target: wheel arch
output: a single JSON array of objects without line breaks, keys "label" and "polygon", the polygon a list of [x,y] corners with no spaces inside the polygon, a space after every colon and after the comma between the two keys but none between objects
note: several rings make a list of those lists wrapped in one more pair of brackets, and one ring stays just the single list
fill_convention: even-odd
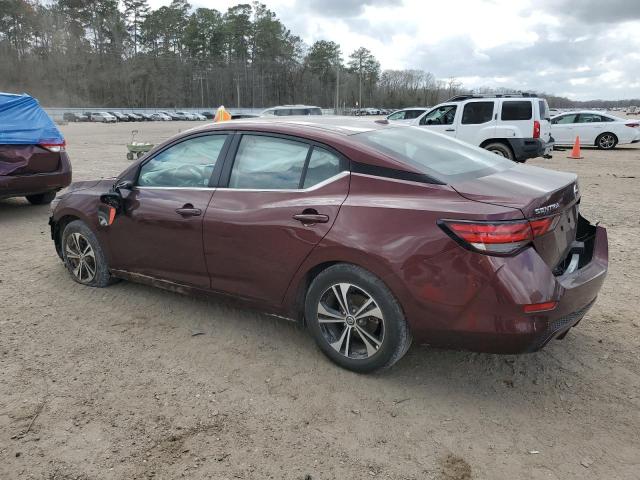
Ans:
[{"label": "wheel arch", "polygon": [[316,249],[299,268],[290,284],[285,296],[283,304],[284,310],[289,317],[298,320],[299,324],[304,325],[304,304],[306,293],[314,278],[329,267],[338,264],[348,264],[357,266],[377,276],[387,287],[396,298],[404,310],[405,300],[401,292],[399,279],[389,266],[384,264],[382,260],[372,256],[366,252],[354,249],[345,250],[343,246],[339,249],[327,248],[326,252],[320,253],[323,249]]},{"label": "wheel arch", "polygon": [[619,137],[613,132],[609,131],[605,131],[597,135],[594,142],[594,146],[598,147],[599,141],[600,138],[604,135],[608,134],[613,136],[615,140],[615,142],[614,146],[618,145],[619,141]]},{"label": "wheel arch", "polygon": [[69,213],[64,215],[63,215],[56,220],[55,221],[52,226],[52,236],[57,254],[62,260],[62,234],[67,225],[72,222],[76,220],[83,220],[80,216],[73,214]]}]

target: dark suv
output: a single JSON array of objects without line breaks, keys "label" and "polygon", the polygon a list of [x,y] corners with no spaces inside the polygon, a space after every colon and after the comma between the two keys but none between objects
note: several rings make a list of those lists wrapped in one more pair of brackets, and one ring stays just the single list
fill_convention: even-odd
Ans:
[{"label": "dark suv", "polygon": [[32,204],[46,204],[53,200],[57,191],[71,184],[71,166],[65,150],[65,141],[55,125],[45,112],[41,109],[37,101],[28,95],[17,95],[0,93],[0,199],[23,196]]}]

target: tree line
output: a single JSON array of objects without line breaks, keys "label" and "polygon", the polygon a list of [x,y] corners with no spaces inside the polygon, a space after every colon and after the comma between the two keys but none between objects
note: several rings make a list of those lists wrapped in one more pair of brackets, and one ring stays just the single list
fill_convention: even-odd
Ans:
[{"label": "tree line", "polygon": [[[454,77],[444,81],[423,70],[381,70],[379,62],[368,49],[361,47],[352,52],[343,52],[336,42],[323,40],[307,45],[286,27],[269,8],[258,2],[236,5],[223,12],[210,8],[194,8],[185,0],[174,0],[167,6],[151,9],[146,0],[0,0],[0,91],[25,91],[37,97],[47,106],[196,107],[228,106],[257,108],[285,104],[302,103],[326,107],[399,107],[416,105],[433,105],[456,94],[468,92]],[[560,103],[571,101],[556,97]]]}]

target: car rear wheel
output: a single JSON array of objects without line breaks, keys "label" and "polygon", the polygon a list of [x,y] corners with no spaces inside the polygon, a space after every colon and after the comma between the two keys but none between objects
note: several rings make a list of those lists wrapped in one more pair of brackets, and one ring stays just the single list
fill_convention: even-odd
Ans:
[{"label": "car rear wheel", "polygon": [[55,191],[51,192],[48,192],[40,194],[32,195],[27,195],[26,198],[31,204],[35,205],[39,205],[50,204],[56,196],[56,192]]},{"label": "car rear wheel", "polygon": [[511,160],[515,160],[515,157],[510,147],[502,143],[494,142],[495,143],[490,143],[484,146],[485,149],[495,154]]},{"label": "car rear wheel", "polygon": [[618,141],[617,137],[614,134],[606,132],[608,133],[603,133],[598,136],[596,140],[596,146],[600,149],[606,149],[604,150],[613,149],[617,145]]},{"label": "car rear wheel", "polygon": [[344,368],[357,372],[366,373],[390,367],[398,361],[407,351],[411,343],[411,335],[401,307],[393,295],[381,280],[366,270],[357,266],[348,264],[337,264],[321,272],[313,281],[308,290],[305,303],[305,317],[307,325],[320,349],[333,361]]},{"label": "car rear wheel", "polygon": [[105,287],[113,282],[104,253],[96,237],[86,224],[80,220],[75,220],[67,225],[62,234],[62,249],[63,261],[73,280],[84,285],[96,287]]}]

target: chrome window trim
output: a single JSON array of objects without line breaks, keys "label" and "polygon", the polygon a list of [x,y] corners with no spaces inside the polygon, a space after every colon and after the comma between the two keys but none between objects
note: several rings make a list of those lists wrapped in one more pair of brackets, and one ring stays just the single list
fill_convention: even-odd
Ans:
[{"label": "chrome window trim", "polygon": [[350,174],[351,172],[347,170],[343,170],[337,174],[319,183],[305,189],[243,189],[228,187],[218,187],[217,190],[248,192],[306,192],[315,190],[323,187],[337,180]]},{"label": "chrome window trim", "polygon": [[166,186],[134,186],[133,189],[140,190],[199,190],[216,190],[218,187],[188,187]]},{"label": "chrome window trim", "polygon": [[350,174],[351,172],[345,170],[319,183],[305,189],[242,189],[226,187],[187,187],[165,186],[135,186],[134,189],[139,190],[189,190],[202,191],[223,190],[230,191],[253,192],[306,192],[315,190],[323,187],[337,180]]}]

